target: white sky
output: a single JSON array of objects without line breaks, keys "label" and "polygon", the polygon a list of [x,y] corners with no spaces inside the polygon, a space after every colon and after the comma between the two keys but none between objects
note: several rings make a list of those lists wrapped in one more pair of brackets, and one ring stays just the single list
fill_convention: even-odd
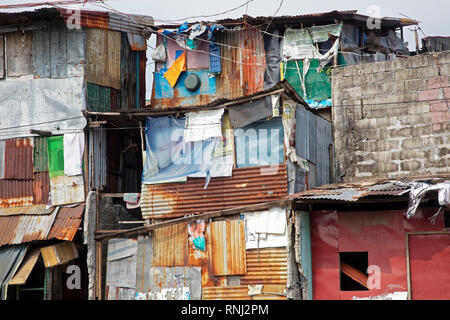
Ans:
[{"label": "white sky", "polygon": [[[283,0],[281,7],[276,15],[296,15],[325,12],[336,10],[350,10],[357,9],[359,14],[373,15],[373,6],[378,9],[380,17],[392,17],[403,18],[402,14],[421,22],[419,25],[426,36],[450,36],[450,0],[429,0],[425,1],[413,0],[346,0],[334,1],[316,0],[312,1],[290,0]],[[152,16],[155,20],[155,24],[162,24],[165,22],[157,20],[177,20],[192,16],[213,15],[238,7],[244,4],[246,0],[207,1],[203,0],[105,0],[105,2],[117,10],[127,13],[139,14]],[[214,20],[228,18],[238,18],[246,13],[251,16],[272,16],[279,7],[281,0],[252,0],[248,5],[219,16],[192,19],[189,21]],[[405,40],[409,43],[409,47],[412,51],[415,46],[413,32],[408,30],[414,27],[404,29]],[[44,0],[0,0],[0,5],[35,2],[44,2]],[[151,90],[151,69],[147,77],[147,90]],[[99,10],[98,6],[90,5],[86,9]],[[419,31],[419,43],[424,34]]]}]

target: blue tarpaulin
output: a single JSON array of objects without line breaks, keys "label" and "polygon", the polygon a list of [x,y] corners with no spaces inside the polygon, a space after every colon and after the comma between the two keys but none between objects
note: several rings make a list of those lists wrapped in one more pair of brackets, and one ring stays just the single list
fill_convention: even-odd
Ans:
[{"label": "blue tarpaulin", "polygon": [[215,137],[200,141],[188,142],[184,140],[184,135],[186,118],[176,118],[172,116],[155,118],[149,116],[147,119],[145,132],[146,136],[146,158],[143,169],[142,180],[143,183],[152,184],[176,181],[196,173],[205,173],[208,182],[208,173],[213,152],[216,144],[220,138]]}]

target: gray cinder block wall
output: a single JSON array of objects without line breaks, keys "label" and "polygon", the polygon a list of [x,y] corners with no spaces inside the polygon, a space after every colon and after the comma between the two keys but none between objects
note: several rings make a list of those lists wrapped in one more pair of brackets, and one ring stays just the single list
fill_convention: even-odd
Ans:
[{"label": "gray cinder block wall", "polygon": [[417,56],[381,62],[362,64],[335,69],[332,74],[332,89],[333,101],[332,114],[336,164],[336,180],[345,182],[379,178],[393,178],[406,175],[428,175],[450,173],[450,75],[450,51]]}]

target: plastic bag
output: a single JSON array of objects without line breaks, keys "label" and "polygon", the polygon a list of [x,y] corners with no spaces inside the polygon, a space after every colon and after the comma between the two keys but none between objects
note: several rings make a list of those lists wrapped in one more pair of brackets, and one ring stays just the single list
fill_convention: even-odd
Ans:
[{"label": "plastic bag", "polygon": [[163,43],[161,43],[155,50],[151,55],[153,60],[157,62],[163,62],[167,59],[165,47]]}]

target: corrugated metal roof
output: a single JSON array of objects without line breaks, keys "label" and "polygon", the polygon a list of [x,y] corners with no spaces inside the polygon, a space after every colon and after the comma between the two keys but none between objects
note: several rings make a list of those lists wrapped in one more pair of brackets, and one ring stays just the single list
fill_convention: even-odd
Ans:
[{"label": "corrugated metal roof", "polygon": [[22,207],[2,208],[0,208],[0,216],[21,215],[36,215],[40,214],[43,215],[51,213],[53,211],[54,207],[49,207],[48,208],[46,204],[38,204],[34,205]]},{"label": "corrugated metal roof", "polygon": [[279,248],[272,248],[254,249],[246,250],[247,267],[247,271],[245,275],[241,277],[241,284],[273,284],[286,285],[287,281],[287,250],[284,246]]},{"label": "corrugated metal roof", "polygon": [[148,218],[166,218],[179,217],[186,214],[211,212],[211,211],[271,201],[275,200],[279,200],[287,195],[287,179],[286,164],[280,164],[277,172],[270,172],[271,166],[240,168],[233,169],[233,177],[226,177],[212,178],[207,188],[204,189],[205,178],[188,178],[187,182],[179,183],[170,183],[154,185],[142,184],[141,208],[143,217]]},{"label": "corrugated metal roof", "polygon": [[154,22],[153,18],[149,16],[132,14],[122,14],[110,11],[86,10],[82,6],[67,8],[55,8],[50,5],[43,4],[39,6],[35,6],[34,10],[24,11],[30,8],[19,9],[20,12],[13,12],[14,10],[7,12],[4,8],[0,15],[2,22],[0,25],[17,24],[24,24],[43,19],[47,19],[55,17],[62,17],[65,23],[69,22],[73,24],[78,23],[83,27],[105,29],[132,33],[147,36],[151,35],[147,27],[153,26]]},{"label": "corrugated metal roof", "polygon": [[0,246],[12,244],[18,244],[38,240],[42,240],[55,239],[71,241],[73,238],[81,222],[84,204],[71,208],[56,208],[49,214],[30,215],[32,214],[0,216]]},{"label": "corrugated metal roof", "polygon": [[46,239],[56,239],[70,241],[73,239],[81,223],[85,205],[84,204],[80,204],[74,207],[70,207],[60,208],[52,227]]},{"label": "corrugated metal roof", "polygon": [[409,192],[409,187],[404,185],[400,185],[393,182],[384,182],[384,183],[368,185],[362,185],[358,186],[355,182],[346,187],[334,188],[317,188],[297,193],[289,196],[288,198],[295,199],[302,199],[317,200],[324,199],[340,201],[356,201],[363,197],[381,195],[399,196]]}]

